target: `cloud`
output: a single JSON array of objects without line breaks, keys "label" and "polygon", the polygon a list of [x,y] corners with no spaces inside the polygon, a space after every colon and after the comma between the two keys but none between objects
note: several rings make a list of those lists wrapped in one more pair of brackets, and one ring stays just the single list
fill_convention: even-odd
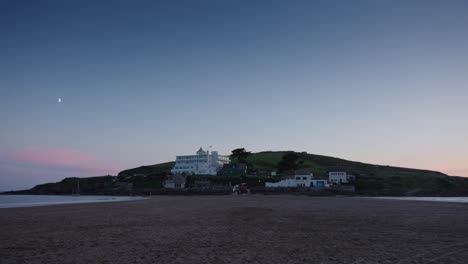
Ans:
[{"label": "cloud", "polygon": [[0,152],[0,191],[24,189],[28,189],[38,184],[49,182],[56,182],[68,177],[85,177],[105,175],[109,174],[114,175],[118,172],[121,167],[116,164],[97,158],[90,154],[74,150],[64,149],[52,149],[28,148],[26,149],[8,152]]},{"label": "cloud", "polygon": [[53,150],[35,149],[31,148],[31,149],[22,150],[11,153],[10,157],[15,160],[24,161],[41,165],[74,166],[88,164],[95,159],[91,156],[77,151],[71,150]]},{"label": "cloud", "polygon": [[30,148],[12,152],[7,155],[10,165],[26,168],[38,168],[50,170],[52,172],[61,172],[65,173],[64,177],[73,176],[91,176],[109,174],[114,174],[118,172],[118,166],[112,163],[99,161],[92,155],[80,151],[65,149],[51,149]]}]

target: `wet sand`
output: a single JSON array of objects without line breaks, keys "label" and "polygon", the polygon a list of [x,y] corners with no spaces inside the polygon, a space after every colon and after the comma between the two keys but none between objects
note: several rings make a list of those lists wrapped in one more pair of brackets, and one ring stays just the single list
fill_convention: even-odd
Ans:
[{"label": "wet sand", "polygon": [[468,257],[468,204],[454,203],[388,200],[346,197],[315,197],[280,195],[270,196],[253,195],[249,196],[163,196],[137,201],[0,209],[0,263],[223,263],[418,263],[467,263]]}]

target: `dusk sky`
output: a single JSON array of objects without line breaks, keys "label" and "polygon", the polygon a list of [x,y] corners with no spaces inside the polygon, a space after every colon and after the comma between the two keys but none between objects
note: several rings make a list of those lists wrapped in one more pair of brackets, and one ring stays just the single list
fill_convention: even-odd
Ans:
[{"label": "dusk sky", "polygon": [[194,153],[198,148],[211,146],[222,154],[229,154],[232,149],[242,147],[254,152],[268,150],[296,150],[371,163],[436,170],[452,175],[468,176],[468,1],[226,1],[31,1],[0,1],[0,117],[2,121],[0,132],[0,190],[29,188],[40,183],[58,181],[66,177],[114,174],[123,169],[174,160],[176,155]]}]

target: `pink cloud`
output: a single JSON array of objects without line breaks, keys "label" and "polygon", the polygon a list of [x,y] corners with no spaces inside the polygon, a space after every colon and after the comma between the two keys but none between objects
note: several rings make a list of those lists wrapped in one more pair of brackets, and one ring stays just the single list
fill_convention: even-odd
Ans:
[{"label": "pink cloud", "polygon": [[42,165],[47,165],[70,166],[88,164],[94,160],[92,156],[82,153],[78,151],[70,150],[47,150],[33,149],[29,149],[18,151],[12,153],[11,157],[16,160],[31,162]]},{"label": "pink cloud", "polygon": [[10,159],[24,163],[49,167],[66,168],[85,174],[91,174],[88,176],[107,174],[116,174],[118,171],[118,166],[115,164],[99,162],[94,156],[75,150],[67,150],[63,149],[59,150],[53,149],[48,149],[31,148],[13,152],[8,155]]}]

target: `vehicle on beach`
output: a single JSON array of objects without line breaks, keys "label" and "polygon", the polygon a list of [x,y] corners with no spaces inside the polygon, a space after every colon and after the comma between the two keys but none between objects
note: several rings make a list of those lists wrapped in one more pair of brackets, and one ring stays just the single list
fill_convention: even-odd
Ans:
[{"label": "vehicle on beach", "polygon": [[246,183],[242,183],[239,185],[235,185],[233,188],[233,194],[250,194],[250,190]]}]

